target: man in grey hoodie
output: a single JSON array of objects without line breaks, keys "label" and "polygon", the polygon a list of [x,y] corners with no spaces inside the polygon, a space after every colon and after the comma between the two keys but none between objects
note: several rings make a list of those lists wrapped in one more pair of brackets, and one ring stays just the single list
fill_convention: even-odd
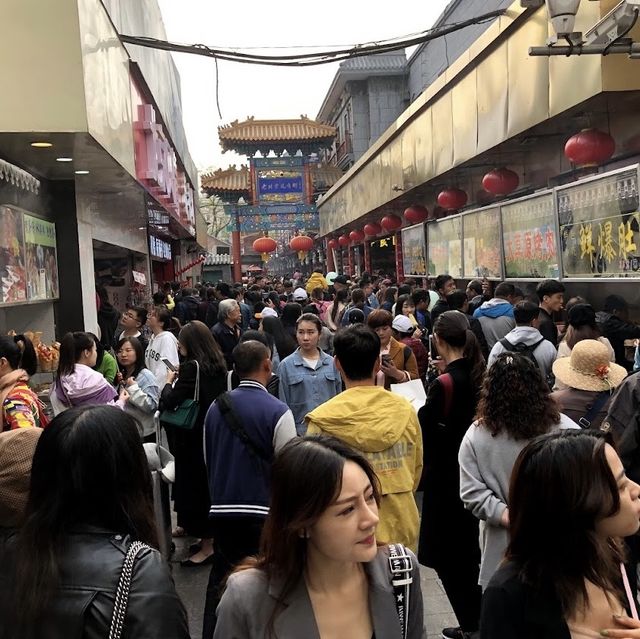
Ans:
[{"label": "man in grey hoodie", "polygon": [[[537,305],[529,301],[523,301],[516,304],[514,308],[514,315],[516,327],[512,330],[501,340],[495,343],[489,355],[488,366],[490,367],[498,356],[505,351],[516,350],[518,346],[522,345],[529,348],[534,347],[531,352],[541,371],[543,378],[547,379],[551,373],[553,364],[556,358],[557,352],[555,346],[548,340],[543,337],[538,328],[539,321],[539,309]],[[510,349],[503,345],[505,341],[515,348]]]},{"label": "man in grey hoodie", "polygon": [[511,284],[503,282],[496,287],[494,297],[488,301],[484,303],[474,311],[473,317],[479,320],[489,349],[491,350],[496,343],[507,335],[516,325],[514,318],[512,302],[515,291],[515,287]]}]

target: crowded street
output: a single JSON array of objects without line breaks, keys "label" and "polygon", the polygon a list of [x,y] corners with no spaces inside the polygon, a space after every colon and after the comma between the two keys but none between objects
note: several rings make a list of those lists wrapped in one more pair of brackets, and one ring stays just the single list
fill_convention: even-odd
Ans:
[{"label": "crowded street", "polygon": [[393,7],[379,3],[213,3],[206,0],[1,0],[0,47],[5,62],[0,137],[0,639],[640,639],[640,286],[640,0],[406,0]]}]

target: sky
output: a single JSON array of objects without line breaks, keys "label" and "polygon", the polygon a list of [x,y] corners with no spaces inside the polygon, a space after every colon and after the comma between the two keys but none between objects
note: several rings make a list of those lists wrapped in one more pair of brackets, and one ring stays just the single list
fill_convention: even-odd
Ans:
[{"label": "sky", "polygon": [[[394,3],[378,0],[325,0],[318,2],[308,0],[269,2],[254,0],[159,0],[169,41],[185,44],[203,43],[212,46],[241,48],[252,47],[290,47],[296,45],[350,45],[416,33],[431,27],[450,0],[399,0]],[[218,117],[215,87],[215,64],[212,59],[194,55],[172,53],[181,76],[184,125],[192,157],[199,170],[239,164],[246,160],[230,152],[222,153],[218,140],[217,126],[254,115],[256,119],[316,117],[338,67],[338,63],[300,69],[278,68],[219,61],[219,98],[222,120]],[[295,53],[296,50],[270,50],[271,54]]]}]

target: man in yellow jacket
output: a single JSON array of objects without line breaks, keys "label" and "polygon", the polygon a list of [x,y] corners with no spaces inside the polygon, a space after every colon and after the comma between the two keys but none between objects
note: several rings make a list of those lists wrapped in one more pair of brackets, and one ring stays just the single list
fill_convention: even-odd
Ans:
[{"label": "man in yellow jacket", "polygon": [[384,543],[402,543],[416,552],[419,529],[419,516],[414,494],[422,474],[423,456],[421,431],[415,411],[407,400],[374,384],[379,367],[380,340],[372,330],[363,325],[354,325],[336,333],[334,340],[335,362],[347,389],[307,414],[307,435],[326,434],[340,439],[365,455],[372,465],[381,483],[382,502],[379,510],[380,522],[377,529],[377,540]]},{"label": "man in yellow jacket", "polygon": [[307,282],[305,288],[309,298],[311,297],[312,293],[315,288],[321,288],[325,291],[329,290],[328,289],[328,284],[325,278],[322,273],[322,269],[317,268],[312,273]]}]

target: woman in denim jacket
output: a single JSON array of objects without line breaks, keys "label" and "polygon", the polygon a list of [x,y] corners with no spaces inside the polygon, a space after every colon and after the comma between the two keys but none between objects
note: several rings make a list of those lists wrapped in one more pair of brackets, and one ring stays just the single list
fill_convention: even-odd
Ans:
[{"label": "woman in denim jacket", "polygon": [[279,395],[281,400],[287,404],[292,411],[296,424],[296,429],[299,435],[304,435],[306,431],[305,416],[316,407],[330,399],[342,391],[342,382],[332,357],[323,352],[318,346],[322,325],[318,317],[310,312],[300,316],[296,325],[296,335],[299,346],[296,351],[281,361],[278,371],[280,379]]}]

